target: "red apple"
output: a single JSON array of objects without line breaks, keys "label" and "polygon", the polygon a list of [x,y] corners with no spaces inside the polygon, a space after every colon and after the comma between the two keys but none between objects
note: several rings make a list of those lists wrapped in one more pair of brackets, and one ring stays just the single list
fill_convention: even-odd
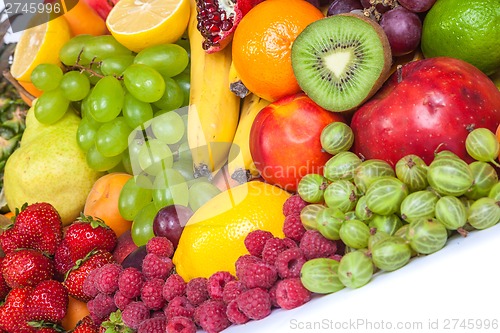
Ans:
[{"label": "red apple", "polygon": [[119,0],[82,0],[84,1],[92,8],[97,12],[99,16],[105,20],[113,7]]},{"label": "red apple", "polygon": [[263,179],[267,182],[278,186],[291,192],[295,192],[299,181],[305,175],[311,173],[318,173],[322,174],[324,165],[331,156],[321,149],[320,138],[321,132],[325,126],[334,121],[346,122],[342,115],[325,110],[303,93],[299,93],[281,98],[261,110],[255,119],[250,132],[250,150],[253,160]]},{"label": "red apple", "polygon": [[393,165],[406,154],[417,154],[428,164],[433,160],[436,149],[452,151],[467,162],[472,161],[465,148],[465,139],[471,129],[482,127],[495,131],[500,122],[500,92],[489,78],[475,67],[461,60],[443,57],[438,57],[411,62],[405,65],[386,82],[379,92],[355,112],[351,124],[355,137],[353,150],[368,159],[383,159]]}]

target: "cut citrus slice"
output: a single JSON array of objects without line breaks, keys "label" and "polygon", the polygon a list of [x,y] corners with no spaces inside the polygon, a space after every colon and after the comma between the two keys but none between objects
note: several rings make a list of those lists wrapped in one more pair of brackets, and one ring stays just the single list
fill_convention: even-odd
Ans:
[{"label": "cut citrus slice", "polygon": [[137,52],[149,46],[167,43],[172,43],[178,40],[187,28],[190,12],[190,4],[189,0],[120,0],[113,8],[110,12],[106,20],[107,27],[116,40],[131,50]]},{"label": "cut citrus slice", "polygon": [[42,24],[37,25],[25,30],[21,35],[15,50],[13,61],[11,68],[11,74],[15,79],[20,81],[31,82],[31,73],[36,66],[42,63],[60,64],[59,55],[59,51],[64,44],[70,39],[70,30],[67,21],[63,17],[59,17]]}]

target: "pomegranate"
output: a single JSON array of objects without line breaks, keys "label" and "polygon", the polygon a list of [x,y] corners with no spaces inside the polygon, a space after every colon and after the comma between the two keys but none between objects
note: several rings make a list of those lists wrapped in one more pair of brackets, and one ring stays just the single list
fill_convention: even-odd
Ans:
[{"label": "pomegranate", "polygon": [[236,27],[246,13],[256,5],[265,0],[196,0],[197,10],[198,14],[197,17],[198,23],[197,27],[204,39],[202,46],[207,53],[213,53],[221,50],[229,44],[232,39],[233,34]]}]

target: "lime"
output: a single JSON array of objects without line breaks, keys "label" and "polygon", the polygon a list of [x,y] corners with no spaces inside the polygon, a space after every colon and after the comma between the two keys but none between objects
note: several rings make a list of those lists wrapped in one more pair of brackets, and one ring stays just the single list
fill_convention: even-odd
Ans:
[{"label": "lime", "polygon": [[488,75],[493,73],[500,68],[500,0],[438,0],[427,14],[424,20],[421,41],[422,52],[426,58],[441,56],[447,56],[464,60],[474,65]]}]

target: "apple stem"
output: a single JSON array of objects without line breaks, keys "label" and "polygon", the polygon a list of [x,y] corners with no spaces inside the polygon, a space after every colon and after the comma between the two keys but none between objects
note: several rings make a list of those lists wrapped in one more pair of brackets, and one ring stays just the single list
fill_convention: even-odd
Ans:
[{"label": "apple stem", "polygon": [[397,82],[400,83],[401,83],[403,79],[402,74],[402,65],[400,64],[401,65],[397,65],[396,69],[397,75]]}]

